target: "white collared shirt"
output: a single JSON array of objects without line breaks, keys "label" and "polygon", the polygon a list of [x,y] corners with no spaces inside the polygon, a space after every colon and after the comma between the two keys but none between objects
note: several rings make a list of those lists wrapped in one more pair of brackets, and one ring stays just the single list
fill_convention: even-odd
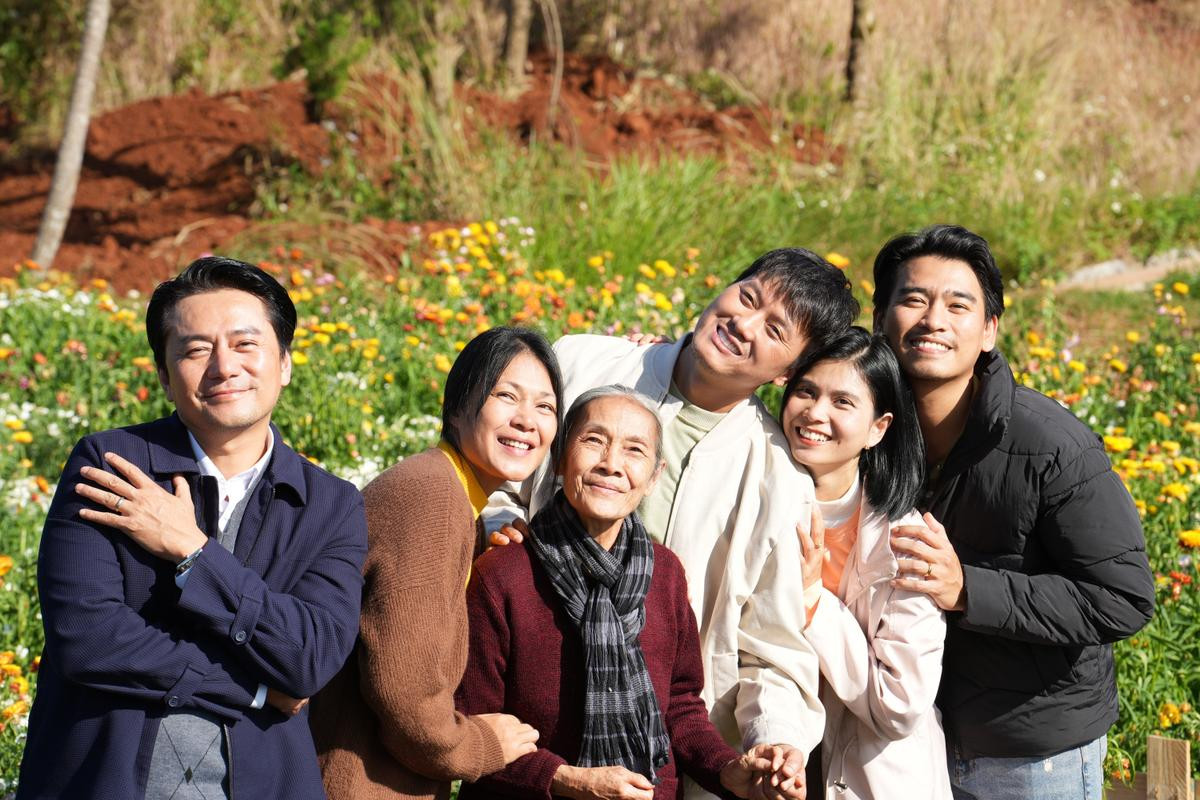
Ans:
[{"label": "white collared shirt", "polygon": [[273,451],[273,435],[268,431],[266,451],[262,457],[249,469],[229,478],[225,477],[189,431],[188,438],[202,475],[213,477],[217,480],[219,501],[218,510],[218,525],[222,535],[226,532],[235,511],[243,510],[245,500],[265,470]]}]

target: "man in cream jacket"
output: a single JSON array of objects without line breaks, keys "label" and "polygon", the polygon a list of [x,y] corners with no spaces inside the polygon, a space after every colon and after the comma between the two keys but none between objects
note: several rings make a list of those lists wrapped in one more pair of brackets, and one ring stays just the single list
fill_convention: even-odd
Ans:
[{"label": "man in cream jacket", "polygon": [[[730,743],[743,749],[765,743],[790,746],[788,761],[801,787],[805,755],[821,740],[825,717],[818,699],[818,658],[803,637],[805,615],[796,524],[809,525],[814,495],[810,477],[791,462],[781,429],[754,393],[762,385],[784,375],[809,344],[849,326],[859,311],[842,272],[806,249],[780,249],[765,254],[748,267],[701,314],[693,333],[676,343],[639,346],[621,338],[587,335],[565,336],[554,345],[564,378],[564,402],[568,405],[585,390],[607,384],[626,384],[658,401],[664,424],[664,470],[656,487],[638,509],[649,532],[679,555],[689,578],[691,604],[698,620],[705,667],[704,697],[714,723]],[[490,527],[512,516],[530,518],[552,498],[555,488],[553,465],[547,464],[525,484],[493,495]],[[780,787],[758,786],[762,797],[786,797]],[[693,784],[688,798],[706,796]]]}]

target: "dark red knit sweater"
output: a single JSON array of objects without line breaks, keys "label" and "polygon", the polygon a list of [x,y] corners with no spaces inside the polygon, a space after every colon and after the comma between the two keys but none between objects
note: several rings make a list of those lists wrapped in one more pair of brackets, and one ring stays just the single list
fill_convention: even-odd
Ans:
[{"label": "dark red knit sweater", "polygon": [[[583,727],[584,666],[582,648],[577,630],[563,611],[546,575],[522,545],[495,548],[476,560],[467,592],[470,639],[467,668],[455,699],[460,710],[467,715],[507,711],[540,731],[539,750],[472,784],[463,784],[459,799],[510,797],[549,799],[552,776],[560,765],[577,761]],[[655,543],[653,576],[646,600],[646,622],[639,638],[674,753],[670,762],[659,771],[655,797],[670,800],[683,797],[679,774],[680,770],[709,791],[727,796],[719,784],[719,769],[740,755],[719,736],[699,695],[703,682],[697,625],[688,601],[684,571],[675,554]]]}]

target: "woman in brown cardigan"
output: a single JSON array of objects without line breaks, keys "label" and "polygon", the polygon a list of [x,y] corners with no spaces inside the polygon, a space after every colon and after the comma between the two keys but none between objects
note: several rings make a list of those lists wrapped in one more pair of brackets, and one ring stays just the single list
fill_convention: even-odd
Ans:
[{"label": "woman in brown cardigan", "polygon": [[476,521],[490,494],[504,481],[528,478],[551,450],[558,431],[562,383],[553,353],[543,336],[526,329],[497,327],[474,338],[461,353],[447,377],[443,415],[443,437],[438,446],[391,466],[364,489],[369,541],[359,639],[351,656],[334,680],[312,700],[310,722],[330,800],[448,798],[452,779],[475,780],[534,750],[538,732],[509,714],[464,715],[455,711],[453,695],[465,668],[468,640],[465,592],[476,538]]}]

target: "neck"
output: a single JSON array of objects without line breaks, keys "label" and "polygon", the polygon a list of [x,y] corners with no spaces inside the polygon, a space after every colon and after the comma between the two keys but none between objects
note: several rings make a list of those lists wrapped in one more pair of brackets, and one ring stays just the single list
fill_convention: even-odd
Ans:
[{"label": "neck", "polygon": [[710,380],[695,355],[694,349],[689,341],[682,349],[673,368],[672,378],[686,401],[707,411],[718,413],[726,413],[748,398],[748,394],[737,389],[731,382]]},{"label": "neck", "polygon": [[266,452],[270,433],[269,422],[241,430],[212,433],[191,431],[203,451],[226,479],[251,469]]},{"label": "neck", "polygon": [[623,520],[612,521],[608,520],[586,519],[580,516],[580,520],[588,534],[602,547],[606,550],[611,550],[615,543],[622,528]]},{"label": "neck", "polygon": [[842,465],[807,467],[813,479],[816,500],[826,502],[840,499],[850,489],[857,477],[859,459],[855,457]]},{"label": "neck", "polygon": [[965,428],[972,402],[972,374],[948,381],[911,381],[919,423],[926,447],[926,461],[931,464],[939,464],[945,460]]}]

